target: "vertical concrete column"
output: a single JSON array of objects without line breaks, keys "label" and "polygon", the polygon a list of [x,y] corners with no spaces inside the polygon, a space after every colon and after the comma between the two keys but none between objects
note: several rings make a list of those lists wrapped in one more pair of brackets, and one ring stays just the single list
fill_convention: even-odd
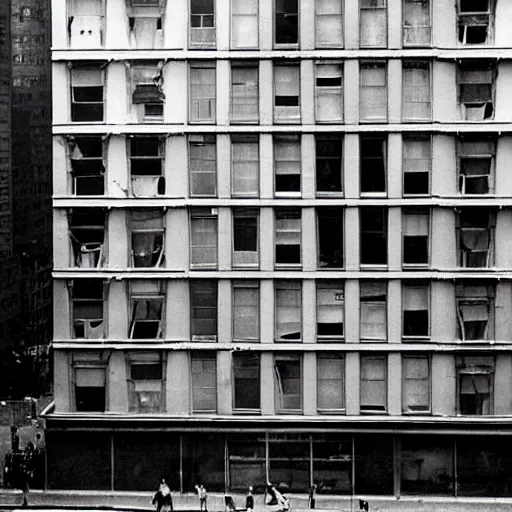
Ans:
[{"label": "vertical concrete column", "polygon": [[128,239],[128,230],[126,217],[127,212],[124,210],[113,209],[109,211],[108,218],[108,267],[111,269],[123,269],[128,267],[128,256],[131,246]]},{"label": "vertical concrete column", "polygon": [[512,210],[508,209],[500,209],[497,213],[497,219],[495,231],[495,266],[499,268],[508,268],[512,267],[512,237],[510,237],[510,232],[512,224]]},{"label": "vertical concrete column", "polygon": [[303,414],[305,415],[312,416],[317,414],[317,377],[316,352],[305,352],[303,358]]},{"label": "vertical concrete column", "polygon": [[501,196],[510,197],[512,194],[512,176],[510,172],[510,163],[512,160],[512,136],[508,134],[502,134],[498,139],[496,152],[495,179],[495,192],[497,196]]},{"label": "vertical concrete column", "polygon": [[391,279],[388,283],[387,307],[388,329],[388,343],[401,343],[402,339],[402,287],[401,289],[402,282],[397,279]]},{"label": "vertical concrete column", "polygon": [[454,283],[445,281],[431,281],[431,318],[436,320],[431,323],[431,341],[435,343],[452,343],[457,337],[457,321]]},{"label": "vertical concrete column", "polygon": [[54,350],[53,355],[54,374],[53,383],[53,390],[55,405],[55,412],[59,413],[66,412],[70,412],[72,409],[71,405],[70,372],[72,370],[70,362],[70,357],[68,352],[61,350]]},{"label": "vertical concrete column", "polygon": [[188,212],[186,208],[175,208],[168,211],[166,219],[165,251],[166,255],[166,267],[175,270],[188,270],[190,266],[189,245],[189,227]]},{"label": "vertical concrete column", "polygon": [[217,123],[218,125],[225,126],[229,125],[230,107],[230,92],[231,88],[230,83],[230,60],[217,60],[216,87],[216,101]]},{"label": "vertical concrete column", "polygon": [[391,49],[400,49],[402,46],[402,36],[403,32],[402,27],[402,0],[388,0],[387,10],[388,12],[388,47]]},{"label": "vertical concrete column", "polygon": [[71,89],[70,84],[70,75],[67,63],[65,62],[52,62],[52,73],[53,77],[52,84],[52,119],[54,125],[58,125],[65,124],[70,122],[70,106],[71,102],[70,93]]},{"label": "vertical concrete column", "polygon": [[402,254],[402,236],[401,207],[390,207],[388,210],[388,267],[390,271],[397,271],[401,269]]},{"label": "vertical concrete column", "polygon": [[128,401],[128,394],[127,371],[125,355],[124,351],[112,351],[110,355],[108,370],[108,412],[117,413],[127,413],[129,408]]},{"label": "vertical concrete column", "polygon": [[125,0],[108,0],[106,3],[106,14],[105,18],[106,26],[106,42],[105,47],[109,49],[126,49],[130,48],[129,37],[129,31],[127,9]]},{"label": "vertical concrete column", "polygon": [[345,324],[345,341],[347,344],[354,343],[359,343],[360,333],[360,293],[359,280],[355,279],[348,279],[345,283],[345,316],[344,320]]},{"label": "vertical concrete column", "polygon": [[67,210],[61,209],[53,209],[53,260],[55,269],[63,269],[75,265],[72,261],[69,232],[68,219],[68,214]]},{"label": "vertical concrete column", "polygon": [[302,298],[302,320],[303,324],[302,331],[302,339],[303,343],[316,343],[316,281],[312,279],[303,279]]},{"label": "vertical concrete column", "polygon": [[166,184],[166,196],[174,198],[187,198],[189,194],[188,152],[187,143],[187,139],[185,135],[171,135],[167,138],[165,152],[166,156],[164,164],[164,173]]},{"label": "vertical concrete column", "polygon": [[167,291],[165,314],[165,323],[166,339],[172,342],[183,342],[190,341],[191,337],[190,332],[190,301],[188,281],[183,279],[171,279],[168,284]]},{"label": "vertical concrete column", "polygon": [[500,60],[498,66],[499,67],[496,80],[496,88],[495,99],[496,105],[494,117],[495,122],[508,122],[512,121],[512,107],[506,99],[512,87],[512,66],[510,62],[505,60]]},{"label": "vertical concrete column", "polygon": [[457,121],[461,119],[460,109],[457,102],[456,69],[456,63],[452,61],[448,61],[434,60],[432,65],[433,73],[433,91],[442,91],[442,93],[433,95],[433,122],[450,122]]},{"label": "vertical concrete column", "polygon": [[274,396],[274,356],[273,352],[262,352],[261,357],[261,379],[261,415],[275,415]]},{"label": "vertical concrete column", "polygon": [[345,232],[353,235],[349,242],[346,237],[345,252],[345,266],[347,271],[354,271],[359,270],[360,263],[359,246],[359,212],[357,207],[347,207],[345,210]]},{"label": "vertical concrete column", "polygon": [[436,2],[432,12],[433,43],[435,47],[446,48],[454,48],[457,44],[457,38],[456,29],[457,25],[456,16],[456,2]]},{"label": "vertical concrete column", "polygon": [[400,415],[402,407],[401,405],[402,383],[401,353],[389,353],[387,363],[387,376],[388,394],[387,398],[388,404],[388,413],[391,415]]},{"label": "vertical concrete column", "polygon": [[106,99],[105,103],[106,117],[106,122],[112,124],[122,124],[128,121],[128,115],[127,82],[128,78],[127,73],[127,69],[124,62],[110,62],[106,69]]},{"label": "vertical concrete column", "polygon": [[347,133],[344,138],[344,187],[345,185],[344,194],[347,199],[359,198],[360,193],[359,173],[360,165],[360,151],[359,136],[356,134],[351,134]]},{"label": "vertical concrete column", "polygon": [[299,38],[301,50],[315,50],[315,4],[314,0],[300,0],[300,12],[299,17],[300,23]]},{"label": "vertical concrete column", "polygon": [[232,235],[231,237],[232,229],[231,209],[228,207],[221,207],[218,211],[218,269],[222,271],[230,270],[231,265]]},{"label": "vertical concrete column", "polygon": [[[388,86],[388,123],[400,123],[402,115],[402,59],[390,59],[387,66]],[[389,16],[388,18],[390,22],[395,19],[395,13],[388,8],[388,12],[393,12],[393,16]],[[397,21],[401,21],[399,17]]]},{"label": "vertical concrete column", "polygon": [[67,4],[66,0],[51,0],[51,14],[52,30],[51,34],[52,40],[52,49],[66,49],[68,46],[68,32],[67,34],[68,21]]},{"label": "vertical concrete column", "polygon": [[164,24],[164,48],[169,49],[185,49],[188,44],[188,13],[188,0],[174,0],[165,2],[165,14],[163,18]]},{"label": "vertical concrete column", "polygon": [[231,162],[231,145],[230,136],[227,134],[217,134],[217,175],[218,197],[221,198],[230,198],[231,194],[230,164]]},{"label": "vertical concrete column", "polygon": [[106,169],[107,189],[109,197],[127,197],[130,193],[130,185],[129,180],[130,174],[128,162],[128,147],[130,143],[130,139],[120,135],[111,135],[108,140],[106,159]]},{"label": "vertical concrete column", "polygon": [[431,359],[432,399],[432,413],[436,416],[454,416],[456,412],[456,375],[454,354],[433,354]]},{"label": "vertical concrete column", "polygon": [[359,48],[359,0],[345,0],[344,5],[344,43],[345,49],[355,49]]},{"label": "vertical concrete column", "polygon": [[53,165],[52,169],[53,173],[53,192],[54,196],[63,196],[71,193],[70,182],[70,166],[67,141],[64,136],[54,135],[52,141],[52,149],[53,153],[52,157],[53,161]]},{"label": "vertical concrete column", "polygon": [[163,88],[166,95],[166,100],[164,104],[164,119],[166,123],[173,124],[186,124],[188,116],[189,90],[188,83],[188,72],[187,61],[169,61],[163,68],[164,79]]},{"label": "vertical concrete column", "polygon": [[455,210],[446,208],[434,208],[432,214],[432,231],[431,251],[432,267],[435,269],[452,269],[457,267],[457,263],[455,219]]},{"label": "vertical concrete column", "polygon": [[273,142],[271,134],[261,134],[260,139],[260,195],[261,199],[268,199],[273,198],[274,193],[273,160]]},{"label": "vertical concrete column", "polygon": [[166,373],[166,412],[172,415],[184,416],[189,415],[191,410],[190,395],[190,364],[188,351],[171,350],[168,354]]},{"label": "vertical concrete column", "polygon": [[510,313],[512,310],[512,284],[508,281],[499,281],[496,286],[495,309],[495,340],[500,343],[509,343],[512,339],[512,321]]},{"label": "vertical concrete column", "polygon": [[437,134],[432,136],[432,165],[431,188],[432,195],[437,196],[451,196],[458,193],[457,159],[456,158],[456,138],[452,135]]},{"label": "vertical concrete column", "polygon": [[[271,60],[261,60],[259,70],[259,81],[260,103],[259,112],[260,110],[260,125],[273,125],[273,69]],[[262,0],[262,3],[272,2],[272,0]],[[263,33],[260,32],[261,40],[263,40]]]},{"label": "vertical concrete column", "polygon": [[301,107],[301,121],[303,125],[311,125],[315,124],[315,106],[314,91],[315,87],[314,68],[314,61],[309,59],[305,59],[300,61],[300,85]]},{"label": "vertical concrete column", "polygon": [[512,3],[500,1],[495,3],[496,8],[494,21],[495,27],[494,26],[495,36],[494,40],[495,42],[495,46],[499,48],[510,47],[512,46],[512,33],[510,29],[510,25],[508,20],[512,19]]},{"label": "vertical concrete column", "polygon": [[301,171],[301,182],[302,198],[307,199],[313,199],[316,195],[316,175],[315,170],[316,166],[315,145],[315,136],[312,134],[302,134],[301,151],[301,162],[302,166]]},{"label": "vertical concrete column", "polygon": [[233,339],[232,332],[232,295],[231,280],[221,279],[218,283],[218,343],[231,343]]},{"label": "vertical concrete column", "polygon": [[227,415],[232,414],[232,387],[231,383],[232,367],[232,356],[230,351],[217,351],[217,413]]},{"label": "vertical concrete column", "polygon": [[304,271],[315,271],[317,268],[316,234],[316,221],[315,208],[307,207],[302,209],[302,265]]},{"label": "vertical concrete column", "polygon": [[259,0],[259,42],[260,50],[271,50],[273,47],[273,29],[274,21],[273,0]]},{"label": "vertical concrete column", "polygon": [[260,252],[260,266],[261,270],[270,271],[274,269],[274,213],[272,208],[268,207],[264,207],[260,209],[260,225],[259,234],[261,251]]},{"label": "vertical concrete column", "polygon": [[261,325],[261,343],[266,343],[273,344],[275,339],[274,334],[275,315],[274,308],[274,281],[270,279],[262,279],[260,282],[260,310],[261,312],[260,317],[265,320]]},{"label": "vertical concrete column", "polygon": [[[215,0],[216,31],[217,51],[225,51],[230,49],[230,13],[231,11],[230,0]],[[226,64],[230,64],[227,60]]]},{"label": "vertical concrete column", "polygon": [[387,175],[388,197],[393,199],[402,197],[402,164],[403,160],[402,137],[400,133],[390,133],[388,136]]},{"label": "vertical concrete column", "polygon": [[[53,280],[53,340],[69,340],[71,337],[71,318],[70,320],[71,311],[68,284],[66,280],[58,279]],[[59,375],[56,368],[55,370],[55,375]]]},{"label": "vertical concrete column", "polygon": [[[344,71],[345,74],[343,82],[344,88],[344,124],[358,124],[359,120],[359,64],[358,60],[354,59],[352,60],[345,60]],[[351,23],[353,25],[358,25],[353,21],[359,18],[352,18]]]},{"label": "vertical concrete column", "polygon": [[496,356],[494,383],[494,415],[508,415],[512,414],[512,401],[510,391],[512,388],[512,355],[504,353]]},{"label": "vertical concrete column", "polygon": [[359,353],[355,352],[347,352],[345,360],[345,368],[346,380],[345,384],[346,396],[346,415],[360,415],[360,362]]},{"label": "vertical concrete column", "polygon": [[108,299],[105,305],[106,310],[104,314],[107,318],[107,326],[108,338],[118,340],[123,340],[128,338],[129,334],[129,324],[131,320],[128,313],[130,309],[128,295],[129,285],[129,281],[112,279],[108,282]]}]

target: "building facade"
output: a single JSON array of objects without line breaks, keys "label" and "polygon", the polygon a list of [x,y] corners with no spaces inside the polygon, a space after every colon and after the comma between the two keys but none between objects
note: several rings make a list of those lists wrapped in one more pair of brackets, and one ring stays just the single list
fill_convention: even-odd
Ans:
[{"label": "building facade", "polygon": [[239,491],[271,481],[292,494],[303,493],[315,483],[319,495],[373,495],[512,496],[510,435],[512,415],[512,284],[511,279],[512,187],[511,160],[512,4],[505,0],[175,0],[52,0],[53,67],[54,407],[46,416],[48,489],[150,490],[163,473],[176,491],[189,492],[200,482],[211,492]]}]

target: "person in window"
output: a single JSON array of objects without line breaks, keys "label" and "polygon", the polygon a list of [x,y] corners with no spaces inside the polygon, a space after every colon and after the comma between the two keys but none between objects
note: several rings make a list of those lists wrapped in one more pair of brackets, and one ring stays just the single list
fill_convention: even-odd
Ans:
[{"label": "person in window", "polygon": [[165,478],[161,478],[158,490],[155,494],[152,500],[152,504],[156,506],[156,512],[172,512],[173,508],[172,497],[170,489],[166,482]]}]

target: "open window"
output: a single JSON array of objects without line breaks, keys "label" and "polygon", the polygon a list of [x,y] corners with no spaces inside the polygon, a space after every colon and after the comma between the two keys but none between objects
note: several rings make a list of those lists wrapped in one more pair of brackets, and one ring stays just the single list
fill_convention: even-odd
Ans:
[{"label": "open window", "polygon": [[101,136],[93,136],[89,137],[81,136],[67,138],[71,163],[72,186],[73,194],[78,196],[91,195],[104,195],[104,177],[105,173],[103,140]]},{"label": "open window", "polygon": [[102,339],[105,337],[104,316],[104,281],[101,279],[75,279],[70,282],[70,286],[72,307],[73,331],[73,338],[98,339]]},{"label": "open window", "polygon": [[403,220],[402,230],[403,236],[403,260],[404,266],[416,265],[427,265],[429,261],[429,211],[422,209],[403,209]]},{"label": "open window", "polygon": [[291,281],[277,281],[275,284],[275,305],[276,327],[275,338],[277,342],[297,342],[301,340],[302,334],[302,289],[301,282]]},{"label": "open window", "polygon": [[275,212],[275,262],[276,266],[294,266],[296,267],[301,265],[301,235],[302,229],[301,208],[278,208]]},{"label": "open window", "polygon": [[366,206],[359,208],[361,237],[360,244],[360,261],[361,265],[387,265],[387,209],[383,207],[373,206]]},{"label": "open window", "polygon": [[276,47],[295,47],[298,45],[299,29],[299,21],[298,8],[299,0],[275,0],[275,23],[274,38]]},{"label": "open window", "polygon": [[190,45],[193,47],[205,47],[210,48],[215,47],[216,41],[215,14],[215,0],[190,0]]},{"label": "open window", "polygon": [[458,413],[462,415],[489,415],[493,414],[494,404],[494,383],[495,363],[494,356],[474,355],[468,356],[457,356],[456,361],[458,396]]},{"label": "open window", "polygon": [[344,226],[343,207],[338,207],[327,206],[317,208],[318,244],[318,268],[343,268],[344,264]]},{"label": "open window", "polygon": [[387,286],[386,282],[374,281],[360,281],[360,339],[367,341],[385,341],[387,338]]},{"label": "open window", "polygon": [[431,43],[431,29],[430,6],[430,0],[404,0],[403,7],[403,42],[404,46],[429,46]]},{"label": "open window", "polygon": [[218,285],[217,281],[208,279],[196,279],[190,281],[191,317],[191,331],[192,341],[196,341],[213,342],[217,341],[217,307]]},{"label": "open window", "polygon": [[274,121],[278,123],[299,123],[301,118],[300,111],[300,66],[297,64],[288,64],[280,63],[274,65]]},{"label": "open window", "polygon": [[259,215],[258,209],[245,207],[243,208],[234,208],[233,213],[233,267],[242,268],[253,268],[258,267],[259,263],[258,219]]},{"label": "open window", "polygon": [[74,389],[75,409],[78,412],[104,412],[106,408],[106,398],[107,394],[106,383],[108,356],[108,352],[80,352],[72,354],[72,365]]},{"label": "open window", "polygon": [[493,61],[463,61],[459,64],[458,71],[458,77],[459,97],[462,119],[468,121],[479,121],[494,119],[494,113],[496,69],[496,63]]},{"label": "open window", "polygon": [[160,209],[150,209],[146,210],[129,210],[131,233],[131,261],[133,267],[159,267],[164,265],[165,257],[164,230],[165,221],[164,212]]},{"label": "open window", "polygon": [[386,122],[388,117],[388,99],[387,76],[387,66],[385,62],[360,62],[360,120],[364,122]]},{"label": "open window", "polygon": [[276,196],[300,196],[301,188],[301,139],[299,135],[274,135],[274,142],[275,181],[275,192]]},{"label": "open window", "polygon": [[104,209],[98,208],[87,209],[85,208],[73,208],[68,215],[70,244],[72,256],[72,266],[83,268],[96,268],[100,267],[104,264],[106,257],[104,249],[105,242],[106,222],[106,213]]},{"label": "open window", "polygon": [[290,354],[276,354],[274,357],[274,379],[275,401],[275,413],[298,413],[302,412],[302,359],[300,355]]},{"label": "open window", "polygon": [[318,135],[315,137],[316,147],[316,188],[317,196],[339,195],[343,193],[343,164],[342,160],[343,144],[343,140],[340,136],[332,135]]},{"label": "open window", "polygon": [[192,399],[192,411],[195,413],[217,413],[217,364],[215,352],[198,352],[196,351],[191,353],[191,377]]},{"label": "open window", "polygon": [[456,284],[457,312],[459,327],[459,339],[465,341],[493,339],[494,335],[494,286],[485,284],[474,285],[468,282],[460,282]]},{"label": "open window", "polygon": [[343,355],[335,354],[325,354],[318,353],[317,358],[317,409],[319,413],[329,413],[334,414],[345,412],[345,360]]},{"label": "open window", "polygon": [[163,62],[156,63],[132,63],[131,70],[132,104],[138,122],[142,123],[149,122],[163,122],[163,116],[165,97],[163,90]]},{"label": "open window", "polygon": [[472,194],[489,194],[494,192],[494,172],[496,148],[496,141],[493,137],[477,136],[464,136],[459,139],[457,149],[459,169],[459,189],[461,194],[469,195]]},{"label": "open window", "polygon": [[189,136],[189,159],[190,181],[190,193],[191,197],[215,197],[217,194],[217,150],[215,135],[198,135],[194,134]]},{"label": "open window", "polygon": [[190,123],[214,124],[216,119],[216,65],[215,61],[210,62],[206,61],[202,62],[193,62],[190,67]]},{"label": "open window", "polygon": [[430,411],[430,360],[428,355],[403,355],[402,360],[403,390],[402,409],[404,413],[425,413]]},{"label": "open window", "polygon": [[334,61],[318,61],[315,66],[316,77],[315,78],[315,108],[316,122],[321,123],[340,123],[343,119],[343,63]]},{"label": "open window", "polygon": [[405,121],[415,122],[420,121],[429,121],[431,118],[431,91],[430,68],[430,63],[426,61],[402,61],[402,119]]},{"label": "open window", "polygon": [[459,234],[458,238],[459,248],[459,263],[462,268],[487,268],[493,266],[493,254],[495,218],[495,212],[486,208],[465,208],[460,210],[458,218],[458,226]]},{"label": "open window", "polygon": [[315,39],[317,48],[343,48],[343,17],[342,8],[343,2],[339,0],[317,0],[315,3],[316,12],[315,23]]},{"label": "open window", "polygon": [[386,177],[387,159],[387,141],[385,137],[376,135],[360,135],[360,188],[361,194],[382,195],[386,195],[387,175]]},{"label": "open window", "polygon": [[260,295],[259,284],[257,281],[246,280],[242,281],[234,281],[232,290],[233,296],[233,340],[240,341],[255,341],[259,340],[260,326],[259,318],[260,306]]},{"label": "open window", "polygon": [[387,0],[360,0],[360,47],[387,47]]},{"label": "open window", "polygon": [[233,353],[233,359],[234,409],[238,411],[249,411],[254,412],[260,410],[260,355],[247,352]]},{"label": "open window", "polygon": [[387,410],[387,358],[383,355],[360,355],[360,408],[361,414],[372,414],[385,413]]},{"label": "open window", "polygon": [[130,330],[130,339],[157,339],[162,338],[163,334],[164,306],[166,294],[165,293],[165,282],[158,280],[147,281],[135,280],[130,283],[130,305],[131,309]]},{"label": "open window", "polygon": [[317,337],[318,341],[338,341],[343,339],[344,335],[344,281],[317,281],[316,294]]},{"label": "open window", "polygon": [[217,208],[193,208],[190,213],[190,260],[191,268],[217,268],[217,255],[218,251],[217,232],[218,227],[217,220]]},{"label": "open window", "polygon": [[68,0],[68,25],[69,47],[72,49],[90,49],[101,48],[103,41],[103,32],[104,8],[102,0],[87,0],[83,1],[77,0]]},{"label": "open window", "polygon": [[149,136],[135,136],[129,139],[130,147],[130,165],[131,187],[132,194],[136,197],[154,197],[165,194],[165,178],[163,175],[164,151],[163,141],[159,137]]},{"label": "open window", "polygon": [[259,118],[259,76],[258,63],[253,61],[243,62],[236,61],[231,63],[231,123],[257,123]]},{"label": "open window", "polygon": [[258,44],[259,26],[258,19],[258,0],[231,0],[231,49],[258,49]]},{"label": "open window", "polygon": [[429,336],[429,286],[418,282],[405,282],[402,289],[403,311],[403,338],[409,340],[423,339]]},{"label": "open window", "polygon": [[430,188],[430,178],[429,180],[432,159],[431,154],[431,141],[430,136],[410,134],[403,137],[403,195],[428,195]]},{"label": "open window", "polygon": [[257,197],[259,192],[259,153],[260,149],[259,144],[259,138],[258,134],[252,135],[232,134],[231,139],[232,167],[232,197]]},{"label": "open window", "polygon": [[165,366],[162,352],[128,352],[127,357],[129,376],[128,382],[129,386],[129,408],[130,412],[143,413],[158,413],[164,411],[165,385]]},{"label": "open window", "polygon": [[458,0],[458,34],[459,42],[464,45],[479,44],[492,44],[494,37],[494,0]]},{"label": "open window", "polygon": [[89,66],[75,65],[71,68],[71,122],[102,122],[104,117],[104,70],[99,64],[95,65],[90,64]]}]

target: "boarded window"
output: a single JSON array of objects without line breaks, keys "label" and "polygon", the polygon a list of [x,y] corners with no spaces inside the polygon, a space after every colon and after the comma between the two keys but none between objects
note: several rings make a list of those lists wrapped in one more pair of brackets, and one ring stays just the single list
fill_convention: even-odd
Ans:
[{"label": "boarded window", "polygon": [[214,124],[216,119],[216,71],[215,62],[211,63],[194,63],[190,69],[190,121],[193,122]]},{"label": "boarded window", "polygon": [[233,61],[231,69],[231,121],[234,123],[254,123],[258,121],[259,117],[259,77],[258,64],[250,62],[237,63]]},{"label": "boarded window", "polygon": [[409,338],[427,337],[429,334],[429,290],[427,285],[412,283],[405,283],[403,287],[403,336]]},{"label": "boarded window", "polygon": [[360,0],[360,47],[387,47],[387,0]]},{"label": "boarded window", "polygon": [[258,283],[253,283],[249,280],[244,282],[235,282],[233,286],[233,339],[241,341],[250,340],[259,340],[259,304],[260,300],[259,287]]},{"label": "boarded window", "polygon": [[275,394],[275,405],[276,413],[291,412],[300,412],[302,409],[302,372],[301,357],[298,355],[290,355],[280,354],[275,356],[274,364]]},{"label": "boarded window", "polygon": [[316,72],[315,85],[315,103],[316,121],[323,123],[334,123],[343,120],[343,65],[340,63],[331,63],[327,62],[317,63],[315,67]]},{"label": "boarded window", "polygon": [[191,135],[189,138],[189,158],[190,180],[190,191],[191,197],[215,197],[217,193],[216,184],[217,186],[217,149],[215,136],[211,135]]},{"label": "boarded window", "polygon": [[403,89],[402,94],[403,101],[402,106],[402,119],[405,121],[427,121],[431,119],[431,101],[430,78],[430,66],[428,62],[420,61],[406,61],[402,63],[403,80],[402,85]]},{"label": "boarded window", "polygon": [[243,353],[233,353],[234,392],[234,410],[260,410],[260,358],[259,354]]},{"label": "boarded window", "polygon": [[339,48],[343,47],[343,27],[342,0],[318,0],[315,2],[316,12],[315,26],[316,38],[316,46],[319,48]]},{"label": "boarded window", "polygon": [[427,46],[431,44],[431,30],[430,7],[430,0],[404,0],[403,9],[403,42],[404,46]]},{"label": "boarded window", "polygon": [[340,355],[336,355],[318,354],[317,359],[317,408],[319,412],[341,412],[345,410],[344,389],[344,357]]},{"label": "boarded window", "polygon": [[403,391],[403,412],[407,413],[422,412],[428,412],[430,409],[430,375],[429,360],[428,356],[407,356],[402,357]]},{"label": "boarded window", "polygon": [[344,283],[341,281],[317,281],[316,297],[317,337],[319,341],[340,340],[344,335]]},{"label": "boarded window", "polygon": [[216,357],[215,353],[201,353],[193,352],[191,355],[191,376],[192,398],[192,406],[193,412],[208,412],[213,413],[217,412],[217,383],[216,385],[217,373]]},{"label": "boarded window", "polygon": [[360,117],[361,121],[383,122],[387,121],[388,111],[387,72],[386,63],[366,63],[362,62],[360,66]]},{"label": "boarded window", "polygon": [[360,284],[360,336],[361,340],[376,341],[387,339],[387,286],[385,282],[374,282],[362,281]]},{"label": "boarded window", "polygon": [[367,413],[382,413],[387,411],[387,360],[385,356],[373,356],[360,355],[360,409],[362,414]]},{"label": "boarded window", "polygon": [[387,208],[368,206],[360,208],[360,219],[361,241],[360,248],[361,252],[360,257],[360,261],[362,265],[387,265]]},{"label": "boarded window", "polygon": [[301,338],[302,312],[302,290],[300,282],[288,281],[278,281],[275,286],[275,290],[276,340],[284,342],[291,341],[299,341]]},{"label": "boarded window", "polygon": [[301,210],[298,208],[276,208],[275,219],[276,224],[275,229],[275,261],[276,265],[286,265],[299,266],[301,263]]}]

